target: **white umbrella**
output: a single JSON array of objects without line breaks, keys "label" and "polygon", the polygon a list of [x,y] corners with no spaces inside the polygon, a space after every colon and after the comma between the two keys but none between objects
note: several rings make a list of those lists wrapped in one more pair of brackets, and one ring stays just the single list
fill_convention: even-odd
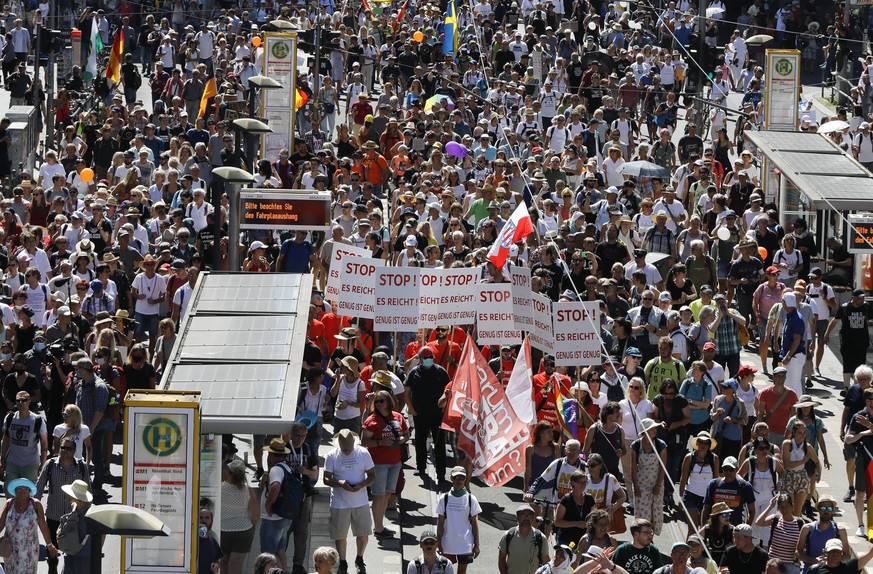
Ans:
[{"label": "white umbrella", "polygon": [[844,121],[840,120],[833,120],[827,122],[823,124],[817,129],[817,133],[825,134],[842,131],[846,129],[850,128],[850,124]]},{"label": "white umbrella", "polygon": [[171,530],[161,520],[142,509],[130,506],[117,504],[107,504],[90,507],[84,518],[100,533],[107,534],[115,534],[130,537],[138,537],[149,538],[157,536],[170,536]]}]

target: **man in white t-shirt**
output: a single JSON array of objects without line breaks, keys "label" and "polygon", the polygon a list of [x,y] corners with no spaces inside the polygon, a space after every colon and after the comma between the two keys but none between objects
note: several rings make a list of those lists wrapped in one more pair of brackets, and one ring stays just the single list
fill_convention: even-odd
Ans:
[{"label": "man in white t-shirt", "polygon": [[862,122],[859,127],[859,132],[853,137],[852,149],[854,156],[862,165],[869,170],[873,170],[873,136],[871,136],[871,125],[867,122]]},{"label": "man in white t-shirt", "polygon": [[135,302],[135,319],[137,323],[135,334],[139,343],[144,339],[147,330],[149,334],[149,352],[153,352],[155,342],[158,332],[160,305],[165,296],[166,288],[166,282],[164,278],[156,273],[157,262],[151,254],[147,254],[142,261],[143,273],[139,273],[133,280],[131,292]]},{"label": "man in white t-shirt", "polygon": [[172,318],[177,326],[184,318],[186,314],[199,273],[199,269],[193,265],[187,268],[187,282],[177,289],[173,295],[172,308]]},{"label": "man in white t-shirt", "polygon": [[339,571],[348,571],[346,556],[347,538],[350,528],[356,540],[356,555],[355,564],[358,570],[366,570],[363,557],[372,529],[372,518],[366,489],[375,482],[376,472],[374,463],[368,450],[356,444],[357,434],[347,429],[342,429],[336,436],[338,445],[326,455],[323,480],[325,485],[331,487],[329,528],[331,537],[340,556]]},{"label": "man in white t-shirt", "polygon": [[439,497],[436,510],[438,517],[437,536],[439,553],[449,558],[452,562],[466,565],[471,563],[480,554],[478,515],[483,511],[477,499],[464,487],[468,476],[463,466],[457,466],[452,469],[450,474],[452,485],[451,490]]},{"label": "man in white t-shirt", "polygon": [[716,386],[717,389],[725,381],[725,372],[723,366],[714,361],[716,350],[715,342],[709,341],[702,346],[702,359],[707,368],[707,372],[704,379]]},{"label": "man in white t-shirt", "polygon": [[284,461],[291,452],[281,438],[274,438],[267,449],[269,470],[262,498],[260,528],[260,543],[261,551],[275,554],[279,561],[280,565],[283,569],[287,566],[286,548],[288,541],[288,533],[292,521],[276,514],[274,504],[278,501],[281,490],[281,485],[286,473],[292,472]]}]

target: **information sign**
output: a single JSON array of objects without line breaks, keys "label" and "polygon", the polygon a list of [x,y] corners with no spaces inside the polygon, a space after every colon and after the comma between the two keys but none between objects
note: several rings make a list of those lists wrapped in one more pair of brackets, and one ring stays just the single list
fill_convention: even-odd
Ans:
[{"label": "information sign", "polygon": [[146,511],[162,520],[172,533],[169,537],[141,538],[128,538],[124,540],[122,561],[124,573],[149,573],[157,571],[179,574],[191,574],[196,572],[197,501],[199,497],[200,432],[200,392],[148,391],[130,391],[125,400],[125,414],[123,503]]},{"label": "information sign", "polygon": [[331,226],[330,209],[331,197],[329,192],[292,193],[266,190],[248,190],[240,192],[240,229],[245,230],[258,229],[262,230],[329,231]]},{"label": "information sign", "polygon": [[869,215],[848,215],[849,224],[847,232],[848,236],[846,244],[847,250],[851,253],[873,253],[873,216]]}]

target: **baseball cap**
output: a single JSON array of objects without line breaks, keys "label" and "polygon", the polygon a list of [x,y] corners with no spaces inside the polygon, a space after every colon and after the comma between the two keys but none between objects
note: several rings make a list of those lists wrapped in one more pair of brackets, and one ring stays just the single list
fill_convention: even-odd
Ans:
[{"label": "baseball cap", "polygon": [[730,468],[737,469],[739,465],[736,457],[728,456],[722,463],[722,468]]},{"label": "baseball cap", "polygon": [[843,546],[842,541],[838,538],[833,538],[828,540],[825,544],[824,550],[826,553],[828,552],[837,550],[843,552]]},{"label": "baseball cap", "polygon": [[758,370],[750,365],[746,364],[740,367],[737,372],[736,375],[737,378],[742,378],[746,376],[754,374],[758,372]]},{"label": "baseball cap", "polygon": [[716,346],[714,342],[710,341],[708,341],[703,345],[703,349],[704,351],[711,350],[715,350]]},{"label": "baseball cap", "polygon": [[[733,532],[736,535],[741,535],[751,537],[753,536],[753,531],[752,527],[748,524],[743,523],[734,527]],[[737,459],[733,459],[733,457],[728,457],[734,460],[735,463]],[[722,467],[726,466],[723,463]]]}]

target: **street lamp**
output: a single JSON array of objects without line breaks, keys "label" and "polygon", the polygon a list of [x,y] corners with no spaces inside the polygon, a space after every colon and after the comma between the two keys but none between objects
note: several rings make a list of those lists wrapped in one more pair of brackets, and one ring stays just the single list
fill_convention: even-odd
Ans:
[{"label": "street lamp", "polygon": [[92,543],[91,554],[91,574],[102,574],[102,546],[99,542],[99,536],[112,534],[129,537],[144,538],[151,538],[161,536],[169,536],[172,531],[159,519],[142,509],[131,506],[118,504],[104,504],[106,505],[93,506],[86,512],[85,517]]},{"label": "street lamp", "polygon": [[279,30],[283,30],[292,31],[298,28],[292,23],[286,20],[276,20],[271,20],[270,24]]},{"label": "street lamp", "polygon": [[237,145],[239,148],[239,142],[244,131],[246,135],[246,140],[245,151],[247,159],[247,163],[246,167],[251,171],[254,163],[255,147],[252,143],[251,136],[258,136],[263,134],[272,133],[273,131],[267,124],[259,120],[252,118],[241,118],[234,120],[231,124],[231,128],[237,132]]},{"label": "street lamp", "polygon": [[259,89],[272,89],[283,88],[282,84],[274,79],[267,76],[257,75],[258,76],[253,76],[248,79],[249,87],[248,93],[249,95],[249,109],[251,117],[255,115],[255,104],[256,100],[255,89],[250,86],[254,85]]},{"label": "street lamp", "polygon": [[[228,191],[229,204],[227,217],[228,221],[228,271],[240,271],[239,250],[240,220],[239,205],[239,189],[241,185],[250,185],[254,180],[253,174],[237,167],[223,166],[213,169],[212,175],[230,184]],[[215,212],[214,221],[215,249],[213,254],[214,260],[214,268],[218,269],[220,262],[220,252],[219,245],[221,234],[220,209],[221,210],[220,197],[214,199],[213,207]]]}]

